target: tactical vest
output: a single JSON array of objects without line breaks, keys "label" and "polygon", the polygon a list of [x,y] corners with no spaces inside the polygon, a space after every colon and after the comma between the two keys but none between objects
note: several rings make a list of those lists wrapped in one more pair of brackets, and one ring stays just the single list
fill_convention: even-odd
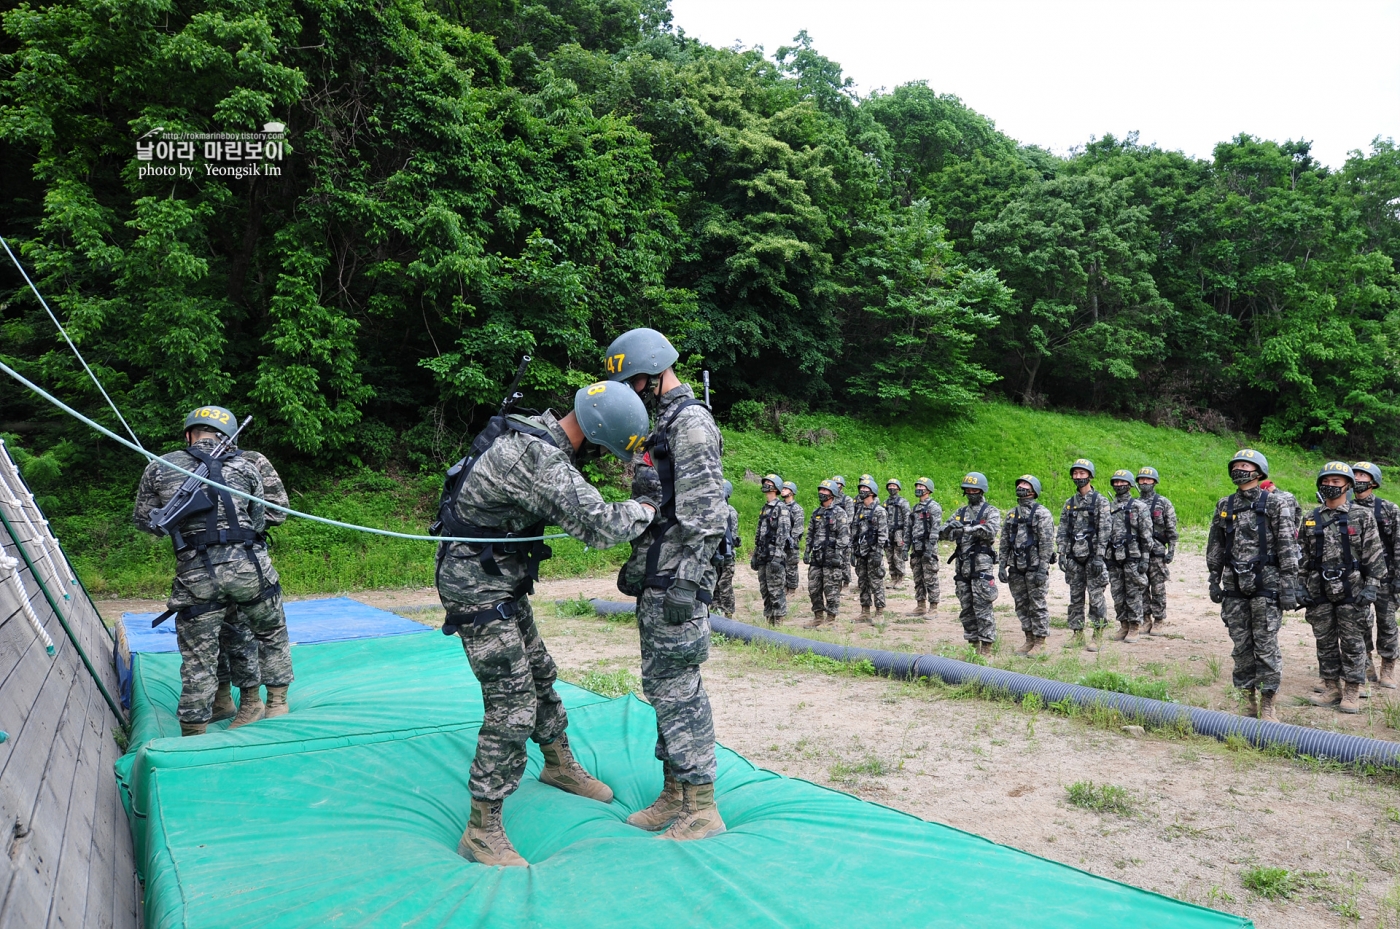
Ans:
[{"label": "tactical vest", "polygon": [[[976,555],[987,555],[994,565],[997,559],[996,550],[988,540],[980,539],[965,547],[959,542],[947,561],[950,565],[957,559],[956,575],[969,580],[975,575],[984,580],[991,580],[994,575],[984,572],[973,572]],[[954,516],[964,525],[964,532],[970,525],[984,525],[986,511],[990,505],[984,499],[980,505],[975,519],[971,522]]]},{"label": "tactical vest", "polygon": [[[1028,563],[1026,568],[1016,570],[1031,571],[1041,566],[1041,560],[1039,554],[1039,541],[1036,529],[1036,512],[1042,505],[1032,499],[1028,518],[1019,517],[1020,507],[1013,508],[1007,520],[1008,537],[1011,542],[1013,552],[1026,556]],[[1026,539],[1024,543],[1018,541],[1018,530],[1024,528]],[[1011,567],[1015,566],[1014,555]]]},{"label": "tactical vest", "polygon": [[1160,544],[1167,544],[1166,523],[1166,507],[1164,499],[1160,494],[1154,492],[1148,499],[1138,498],[1148,505],[1152,521],[1152,534],[1154,541]]},{"label": "tactical vest", "polygon": [[892,540],[894,532],[906,530],[905,515],[906,507],[898,505],[897,501],[904,501],[902,497],[890,496],[885,502],[885,507],[889,520],[888,529]]},{"label": "tactical vest", "polygon": [[[1253,504],[1244,510],[1236,510],[1236,504],[1240,494],[1233,494],[1228,498],[1227,511],[1222,514],[1227,520],[1225,531],[1224,553],[1235,577],[1237,592],[1224,591],[1224,596],[1250,598],[1258,596],[1277,597],[1277,592],[1264,587],[1264,567],[1277,564],[1277,558],[1270,537],[1267,506],[1270,492],[1262,489]],[[1248,512],[1252,510],[1255,516],[1255,532],[1259,545],[1259,551],[1254,558],[1247,561],[1236,561],[1233,555],[1238,512]]]},{"label": "tactical vest", "polygon": [[[1062,514],[1062,524],[1068,518],[1073,533],[1068,535],[1068,551],[1062,553],[1062,557],[1072,557],[1076,562],[1084,563],[1093,559],[1098,530],[1098,502],[1101,496],[1097,490],[1092,490],[1087,496],[1076,493],[1066,505]],[[1080,557],[1072,554],[1075,541],[1086,541],[1087,555]],[[1089,516],[1087,528],[1081,526],[1083,513]]]},{"label": "tactical vest", "polygon": [[[856,520],[863,524],[860,528],[860,541],[864,547],[866,555],[860,557],[867,557],[874,554],[878,549],[878,532],[874,520],[870,518],[879,504],[875,503],[866,508],[858,503]],[[852,548],[856,549],[856,524],[852,523]]]},{"label": "tactical vest", "polygon": [[920,509],[916,507],[911,513],[910,547],[912,551],[923,552],[936,551],[938,528],[934,520],[932,507]]},{"label": "tactical vest", "polygon": [[786,510],[787,505],[779,500],[766,504],[760,515],[756,534],[754,559],[756,563],[761,565],[770,563],[777,557],[784,553],[790,541],[790,534],[787,539],[779,538],[779,523],[780,513]]},{"label": "tactical vest", "polygon": [[[1129,496],[1122,501],[1121,507],[1113,508],[1119,502],[1116,498],[1111,504],[1110,514],[1112,534],[1108,554],[1109,558],[1117,563],[1139,560],[1142,556],[1136,527],[1138,516],[1133,499]],[[1125,535],[1120,536],[1118,532],[1119,521],[1116,517],[1118,513],[1125,513],[1122,522]],[[1120,559],[1116,557],[1116,552],[1120,550],[1124,551],[1124,557]]]},{"label": "tactical vest", "polygon": [[838,532],[833,520],[833,511],[840,508],[834,504],[830,508],[819,506],[813,511],[810,521],[809,540],[812,563],[824,567],[841,565],[839,547]]},{"label": "tactical vest", "polygon": [[[680,413],[689,407],[698,406],[708,409],[704,402],[692,397],[676,403],[663,422],[659,423],[644,445],[644,450],[650,453],[661,485],[661,499],[658,504],[659,528],[655,533],[647,553],[644,587],[665,590],[671,587],[674,581],[673,575],[661,574],[658,567],[664,536],[678,523],[675,511],[675,469],[670,447],[669,430]],[[696,594],[697,600],[707,605],[712,602],[712,592],[700,589]]]},{"label": "tactical vest", "polygon": [[1397,561],[1396,540],[1397,527],[1392,516],[1386,516],[1395,512],[1386,506],[1387,501],[1373,494],[1374,506],[1370,508],[1375,518],[1378,533],[1382,546],[1384,557],[1393,587],[1396,580]]},{"label": "tactical vest", "polygon": [[[1312,562],[1311,569],[1319,572],[1322,582],[1322,591],[1329,601],[1338,604],[1349,604],[1357,602],[1351,582],[1351,573],[1360,573],[1362,565],[1355,557],[1351,543],[1351,537],[1356,534],[1355,528],[1351,526],[1348,513],[1336,511],[1334,518],[1325,523],[1319,518],[1332,511],[1324,506],[1318,506],[1307,519],[1313,525],[1309,531],[1313,538]],[[1340,530],[1341,561],[1326,561],[1324,541],[1327,528],[1335,524]]]},{"label": "tactical vest", "polygon": [[717,547],[715,555],[712,559],[712,564],[717,566],[733,559],[737,550],[737,528],[727,516],[725,533]]}]

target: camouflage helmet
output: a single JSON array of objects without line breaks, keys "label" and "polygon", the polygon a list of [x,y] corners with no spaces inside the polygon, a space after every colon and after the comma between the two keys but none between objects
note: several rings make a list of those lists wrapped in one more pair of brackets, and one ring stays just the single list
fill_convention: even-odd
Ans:
[{"label": "camouflage helmet", "polygon": [[192,428],[207,428],[231,437],[237,432],[238,426],[236,418],[232,412],[220,406],[209,405],[201,407],[189,413],[184,422],[184,429],[187,433]]},{"label": "camouflage helmet", "polygon": [[783,482],[782,478],[777,473],[769,473],[764,475],[760,482],[761,485],[771,483],[776,491],[782,490]]},{"label": "camouflage helmet", "polygon": [[872,475],[864,474],[860,478],[858,484],[858,492],[865,489],[869,489],[873,495],[878,495],[878,486]]},{"label": "camouflage helmet", "polygon": [[1257,467],[1263,477],[1267,477],[1269,473],[1267,458],[1257,450],[1245,448],[1238,451],[1229,461],[1227,465],[1227,471],[1232,470],[1235,463],[1250,463]]},{"label": "camouflage helmet", "polygon": [[833,498],[838,495],[839,489],[834,479],[828,479],[820,482],[819,486],[819,490],[827,490]]},{"label": "camouflage helmet", "polygon": [[1095,477],[1096,473],[1094,463],[1090,460],[1086,458],[1077,458],[1071,465],[1071,472],[1075,469],[1081,469],[1086,470],[1091,478]]},{"label": "camouflage helmet", "polygon": [[726,479],[722,481],[722,489],[724,497],[727,501],[732,496],[733,490],[733,484],[728,480]]},{"label": "camouflage helmet", "polygon": [[625,381],[642,374],[657,375],[672,367],[679,358],[679,353],[662,333],[650,328],[635,328],[619,336],[609,346],[604,357],[604,365],[607,378],[612,381]]},{"label": "camouflage helmet", "polygon": [[1155,468],[1148,466],[1144,466],[1137,471],[1137,480],[1149,479],[1156,483],[1160,483],[1160,477],[1159,472]]},{"label": "camouflage helmet", "polygon": [[1343,461],[1330,461],[1319,470],[1316,480],[1319,487],[1324,478],[1330,476],[1338,476],[1346,478],[1349,484],[1354,486],[1355,480],[1352,466]]},{"label": "camouflage helmet", "polygon": [[919,477],[914,484],[916,494],[918,488],[921,486],[927,489],[927,490],[931,495],[934,490],[934,484],[932,480],[926,477]]},{"label": "camouflage helmet", "polygon": [[902,483],[896,478],[890,478],[886,483],[886,490],[892,485],[897,489],[902,491]]},{"label": "camouflage helmet", "polygon": [[1025,474],[1016,479],[1016,484],[1023,482],[1029,484],[1034,493],[1037,497],[1041,495],[1042,491],[1042,485],[1038,478],[1033,475]]},{"label": "camouflage helmet", "polygon": [[846,483],[845,478],[840,475],[836,475],[831,478],[831,481],[843,491]]},{"label": "camouflage helmet", "polygon": [[798,486],[795,482],[789,481],[785,481],[782,486],[782,488],[790,491],[795,496],[798,491]]},{"label": "camouflage helmet", "polygon": [[606,381],[600,381],[576,391],[574,402],[574,413],[578,424],[588,441],[606,448],[622,461],[631,461],[634,452],[639,451],[647,439],[649,428],[649,417],[644,403],[635,391]]},{"label": "camouflage helmet", "polygon": [[1127,469],[1119,469],[1114,471],[1110,479],[1110,484],[1117,482],[1124,482],[1130,485],[1134,484],[1135,480],[1133,472]]},{"label": "camouflage helmet", "polygon": [[969,472],[964,477],[960,485],[961,489],[965,491],[970,490],[975,490],[985,494],[988,490],[989,484],[988,480],[984,474],[980,472]]},{"label": "camouflage helmet", "polygon": [[1382,483],[1382,472],[1380,466],[1368,461],[1358,461],[1351,466],[1354,472],[1359,471],[1370,475],[1372,479],[1372,484],[1376,487],[1380,487]]}]

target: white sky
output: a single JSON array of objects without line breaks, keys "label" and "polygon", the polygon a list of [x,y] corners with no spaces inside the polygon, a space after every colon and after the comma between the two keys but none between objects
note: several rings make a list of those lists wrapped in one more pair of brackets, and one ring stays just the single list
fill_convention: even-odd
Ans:
[{"label": "white sky", "polygon": [[1139,130],[1142,142],[1209,158],[1214,145],[1241,132],[1276,140],[1306,138],[1320,161],[1339,168],[1352,148],[1367,151],[1374,136],[1400,138],[1400,0],[960,0],[671,0],[676,26],[712,45],[762,45],[770,56],[806,28],[819,52],[840,63],[862,93],[922,78],[937,92],[955,94],[1014,138],[1062,153],[1094,136]]}]

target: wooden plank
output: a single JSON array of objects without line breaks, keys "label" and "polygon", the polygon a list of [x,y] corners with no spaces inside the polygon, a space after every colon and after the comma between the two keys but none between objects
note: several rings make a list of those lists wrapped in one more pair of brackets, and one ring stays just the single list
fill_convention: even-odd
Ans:
[{"label": "wooden plank", "polygon": [[97,791],[97,766],[85,762],[84,749],[96,753],[92,738],[95,727],[92,714],[101,702],[101,697],[89,681],[74,690],[86,692],[87,698],[81,708],[81,715],[70,715],[56,744],[68,742],[67,736],[74,738],[71,762],[64,758],[57,758],[45,778],[45,789],[41,796],[52,794],[56,803],[65,809],[62,818],[55,816],[41,817],[36,809],[35,822],[45,820],[61,824],[59,850],[55,863],[52,904],[48,914],[47,924],[52,927],[84,925],[93,830],[93,804]]},{"label": "wooden plank", "polygon": [[[90,871],[85,909],[85,924],[96,929],[113,929],[115,912],[125,889],[117,865],[119,860],[117,818],[121,808],[115,778],[108,777],[99,781],[93,798],[91,847],[88,854]],[[117,755],[117,748],[111,737],[111,732],[104,720],[99,737],[97,771],[110,771]],[[126,835],[121,840],[130,842]]]}]

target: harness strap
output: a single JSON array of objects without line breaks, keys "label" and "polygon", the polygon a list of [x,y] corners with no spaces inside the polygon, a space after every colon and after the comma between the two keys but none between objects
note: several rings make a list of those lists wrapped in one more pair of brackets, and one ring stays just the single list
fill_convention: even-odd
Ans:
[{"label": "harness strap", "polygon": [[449,636],[457,634],[462,627],[468,626],[479,627],[497,619],[512,619],[519,611],[517,599],[511,599],[492,607],[468,613],[450,612],[445,618],[442,633]]},{"label": "harness strap", "polygon": [[268,586],[262,587],[257,597],[250,601],[238,604],[231,604],[215,601],[178,609],[168,609],[159,615],[152,623],[152,628],[156,628],[172,616],[186,620],[217,610],[223,610],[231,606],[247,606],[261,602],[274,595],[280,595],[281,591],[280,582]]},{"label": "harness strap", "polygon": [[662,544],[667,533],[679,523],[675,513],[675,475],[669,440],[669,430],[681,412],[692,406],[706,406],[700,399],[688,398],[677,403],[648,439],[644,446],[645,450],[650,452],[661,486],[661,499],[658,505],[658,513],[664,518],[648,549],[645,566],[646,578],[643,586],[656,587],[662,578],[666,579],[666,587],[670,586],[672,575],[660,575],[659,562]]},{"label": "harness strap", "polygon": [[[1094,542],[1098,533],[1097,518],[1091,518],[1081,535],[1077,534],[1071,539],[1070,556],[1077,562],[1083,564],[1093,559]],[[1081,522],[1080,514],[1087,513],[1095,517],[1098,511],[1097,501],[1102,497],[1095,488],[1087,497],[1076,493],[1067,507],[1074,528],[1078,530]],[[1089,553],[1082,557],[1074,556],[1072,543],[1082,538],[1088,542]]]}]

